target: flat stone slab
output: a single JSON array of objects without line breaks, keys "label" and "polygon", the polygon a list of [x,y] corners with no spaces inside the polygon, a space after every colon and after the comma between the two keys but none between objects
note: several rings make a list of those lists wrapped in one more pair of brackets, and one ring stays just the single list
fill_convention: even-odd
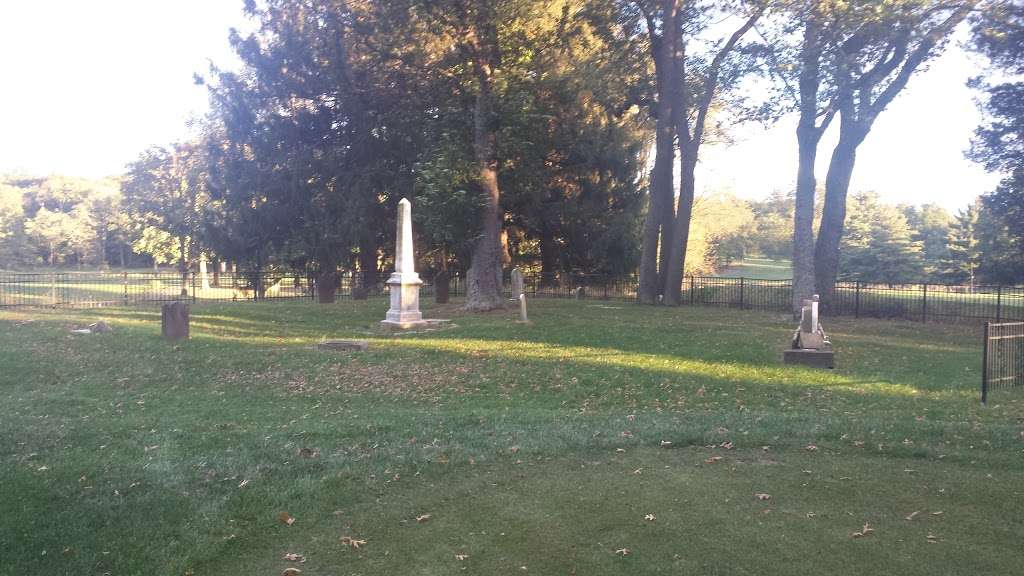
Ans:
[{"label": "flat stone slab", "polygon": [[792,349],[788,349],[784,351],[784,363],[831,369],[834,369],[834,352],[830,350]]},{"label": "flat stone slab", "polygon": [[442,328],[450,325],[451,319],[424,319],[419,321],[409,322],[401,322],[386,320],[380,322],[380,325],[383,330],[391,332],[396,332],[416,330],[429,330]]},{"label": "flat stone slab", "polygon": [[318,343],[317,348],[322,351],[366,351],[368,348],[368,342],[364,340],[348,340],[341,339],[337,340],[328,340]]}]

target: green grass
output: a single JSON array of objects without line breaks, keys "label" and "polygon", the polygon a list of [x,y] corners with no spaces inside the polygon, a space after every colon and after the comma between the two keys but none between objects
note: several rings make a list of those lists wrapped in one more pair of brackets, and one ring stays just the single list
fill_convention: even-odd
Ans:
[{"label": "green grass", "polygon": [[[427,314],[454,319],[455,328],[391,337],[374,331],[387,305],[381,299],[321,306],[305,301],[194,306],[191,341],[174,345],[160,341],[158,308],[0,311],[0,574],[234,575],[277,574],[292,564],[309,574],[1011,574],[1024,558],[1024,391],[999,391],[984,409],[978,403],[980,345],[976,327],[841,319],[826,324],[838,349],[837,370],[829,372],[780,365],[792,322],[786,316],[711,308],[666,309],[595,301],[532,301],[530,325],[517,324],[508,313],[468,316],[449,306]],[[367,337],[372,347],[367,353],[322,353],[312,346],[323,337]],[[103,318],[115,328],[111,335],[73,336],[67,329]],[[367,541],[358,550],[341,542],[342,536]],[[287,552],[306,556],[302,565],[282,559]],[[282,511],[296,519],[291,526],[278,520]],[[855,539],[867,522],[874,532]]]},{"label": "green grass", "polygon": [[724,277],[742,277],[755,279],[776,280],[788,280],[792,278],[792,266],[790,260],[774,260],[766,258],[758,258],[750,257],[731,264],[721,271],[718,275]]}]

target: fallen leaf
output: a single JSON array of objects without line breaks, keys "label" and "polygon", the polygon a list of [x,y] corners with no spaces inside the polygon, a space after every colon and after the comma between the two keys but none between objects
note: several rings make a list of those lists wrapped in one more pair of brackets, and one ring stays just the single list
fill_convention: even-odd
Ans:
[{"label": "fallen leaf", "polygon": [[283,557],[284,560],[302,563],[306,561],[305,557],[303,555],[295,553],[286,553]]},{"label": "fallen leaf", "polygon": [[766,501],[771,499],[771,495],[770,495],[766,493],[756,493],[755,496],[759,501]]},{"label": "fallen leaf", "polygon": [[930,513],[934,516],[940,516],[944,514],[944,512],[942,511],[937,511]]},{"label": "fallen leaf", "polygon": [[656,516],[654,514],[650,513],[644,516],[645,521],[650,521],[652,522],[656,520]]},{"label": "fallen leaf", "polygon": [[469,556],[464,554],[456,554],[455,557],[457,560],[462,561],[466,560]]},{"label": "fallen leaf", "polygon": [[808,451],[817,451],[818,449],[818,447],[817,446],[813,444],[809,444],[804,448]]},{"label": "fallen leaf", "polygon": [[712,464],[718,462],[722,460],[722,456],[713,456],[709,458],[704,460],[704,463],[708,464]]},{"label": "fallen leaf", "polygon": [[672,445],[672,442],[663,440],[660,442],[660,446],[663,447],[668,447]]},{"label": "fallen leaf", "polygon": [[431,514],[425,514],[417,516],[416,517],[416,522],[421,523],[425,522],[431,518]]},{"label": "fallen leaf", "polygon": [[722,443],[718,446],[727,450],[730,450],[734,448],[734,444],[731,441],[727,441]]},{"label": "fallen leaf", "polygon": [[347,536],[343,536],[340,540],[341,544],[351,547],[358,550],[361,546],[368,544],[366,540],[355,539]]},{"label": "fallen leaf", "polygon": [[244,479],[239,483],[238,488],[242,488],[248,485],[249,481],[248,479]]},{"label": "fallen leaf", "polygon": [[281,511],[278,516],[278,520],[282,523],[290,526],[295,523],[295,518],[291,516],[287,511]]},{"label": "fallen leaf", "polygon": [[907,516],[906,515],[905,520],[910,521],[911,521],[920,514],[920,510],[913,512]]},{"label": "fallen leaf", "polygon": [[517,446],[513,446],[509,448],[509,452],[513,454],[518,453],[519,449],[519,447]]},{"label": "fallen leaf", "polygon": [[281,576],[297,576],[301,574],[301,570],[297,568],[291,567],[285,569],[281,574]]},{"label": "fallen leaf", "polygon": [[865,523],[861,531],[852,533],[850,537],[858,538],[870,535],[875,531],[870,527],[869,523]]},{"label": "fallen leaf", "polygon": [[930,543],[938,543],[939,541],[938,537],[929,532],[926,537],[927,542]]},{"label": "fallen leaf", "polygon": [[624,453],[627,451],[623,448],[617,448],[616,451],[618,453]]},{"label": "fallen leaf", "polygon": [[320,454],[319,450],[303,447],[304,448],[299,448],[298,453],[299,456],[305,458],[317,458]]},{"label": "fallen leaf", "polygon": [[627,548],[622,548],[615,550],[615,555],[625,556],[630,554],[631,550]]}]

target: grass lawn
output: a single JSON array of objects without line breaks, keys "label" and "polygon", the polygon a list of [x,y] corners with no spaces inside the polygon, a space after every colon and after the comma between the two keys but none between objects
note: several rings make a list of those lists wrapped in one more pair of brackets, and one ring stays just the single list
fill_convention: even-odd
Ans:
[{"label": "grass lawn", "polygon": [[731,264],[721,271],[718,275],[724,277],[742,277],[754,279],[777,280],[788,280],[792,278],[792,266],[790,260],[774,260],[766,258],[756,258],[750,257]]},{"label": "grass lawn", "polygon": [[[977,326],[841,319],[825,323],[837,347],[837,370],[829,372],[780,365],[793,321],[782,315],[714,308],[666,309],[596,301],[535,300],[529,326],[513,322],[510,313],[468,316],[449,306],[427,314],[454,319],[455,328],[389,338],[374,331],[388,305],[381,299],[319,306],[308,301],[195,305],[191,340],[174,346],[159,340],[159,309],[0,310],[0,575],[277,575],[290,566],[306,575],[437,574],[810,574],[1019,574],[1024,554],[1024,390],[998,391],[985,409],[978,404],[980,338]],[[372,348],[366,353],[324,353],[312,347],[322,337],[367,337]],[[67,328],[100,319],[114,326],[110,335],[73,336]],[[283,559],[288,553],[303,555],[305,563]]]}]

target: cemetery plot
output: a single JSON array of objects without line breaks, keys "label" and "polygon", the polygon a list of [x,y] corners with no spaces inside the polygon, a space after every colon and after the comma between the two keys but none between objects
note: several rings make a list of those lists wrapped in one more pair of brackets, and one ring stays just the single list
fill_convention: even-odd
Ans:
[{"label": "cemetery plot", "polygon": [[[2,569],[13,574],[277,574],[294,567],[306,574],[513,573],[646,574],[664,572],[786,574],[1012,574],[1018,569],[1023,514],[1024,399],[1020,389],[999,390],[983,409],[977,398],[981,351],[977,327],[826,317],[828,334],[842,360],[833,371],[783,365],[778,353],[793,337],[790,315],[724,308],[611,306],[598,302],[530,298],[530,324],[519,324],[517,311],[475,316],[421,302],[424,313],[453,314],[454,328],[391,336],[376,329],[388,305],[382,299],[321,305],[302,299],[267,306],[191,303],[190,338],[170,345],[161,338],[160,311],[154,308],[0,310],[0,458]],[[72,336],[67,328],[103,320],[113,331],[102,336]],[[319,350],[329,340],[345,350]]]}]

